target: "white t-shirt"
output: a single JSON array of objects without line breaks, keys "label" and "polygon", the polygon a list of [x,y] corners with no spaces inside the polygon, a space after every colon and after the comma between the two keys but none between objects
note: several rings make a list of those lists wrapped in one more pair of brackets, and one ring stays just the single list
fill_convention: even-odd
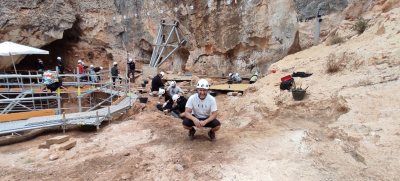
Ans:
[{"label": "white t-shirt", "polygon": [[210,116],[212,112],[218,111],[217,110],[217,105],[214,97],[213,97],[209,94],[207,94],[206,98],[203,100],[200,99],[197,93],[191,96],[190,96],[186,104],[186,107],[192,109],[192,115],[193,113],[196,118],[206,118]]}]

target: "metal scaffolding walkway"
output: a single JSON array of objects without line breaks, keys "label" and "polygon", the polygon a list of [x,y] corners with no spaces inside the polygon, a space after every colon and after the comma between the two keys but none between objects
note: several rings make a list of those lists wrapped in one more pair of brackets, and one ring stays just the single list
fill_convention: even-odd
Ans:
[{"label": "metal scaffolding walkway", "polygon": [[[0,134],[14,133],[17,132],[31,130],[40,128],[44,128],[56,126],[61,126],[65,130],[66,125],[92,125],[98,128],[103,121],[107,119],[111,119],[112,115],[115,113],[127,110],[132,106],[137,97],[138,96],[134,94],[132,94],[127,96],[121,101],[117,104],[106,107],[93,111],[74,113],[58,115],[47,116],[30,118],[31,119],[6,122],[0,123]],[[103,90],[106,91],[110,90]]]},{"label": "metal scaffolding walkway", "polygon": [[64,130],[66,125],[93,125],[98,127],[104,120],[111,118],[112,114],[119,112],[124,111],[130,108],[138,97],[134,94],[133,95],[125,97],[122,101],[117,104],[102,108],[94,111],[74,113],[59,115],[36,117],[25,120],[12,121],[8,122],[4,122],[0,123],[0,134],[14,133],[15,132],[24,131],[41,128],[45,128],[55,126],[62,126]]},{"label": "metal scaffolding walkway", "polygon": [[[39,79],[44,77],[37,72],[33,75],[28,71],[28,75],[14,74],[0,74],[0,114],[2,115],[27,111],[34,111],[48,109],[52,109],[56,110],[57,115],[33,117],[27,119],[16,117],[10,121],[0,120],[0,135],[42,128],[46,128],[60,125],[64,132],[67,125],[92,125],[98,128],[104,120],[111,120],[113,115],[118,112],[127,111],[133,104],[138,95],[131,93],[130,86],[130,80],[126,75],[118,83],[112,84],[110,70],[106,71],[100,71],[97,75],[85,74],[58,74],[57,67],[54,75],[65,78],[73,82],[64,82],[61,84],[73,90],[67,93],[73,96],[62,96],[60,87],[53,93],[46,93],[42,96],[43,92],[42,87],[46,86]],[[78,112],[65,114],[65,111],[71,108],[62,107],[62,99],[74,99],[75,97],[77,101],[77,105],[73,108],[78,108]],[[92,94],[96,92],[102,92],[108,95],[97,99]],[[91,76],[96,76],[102,80],[98,82],[92,80]],[[119,97],[118,103],[113,104],[114,97]],[[65,87],[62,89],[69,89]]]}]

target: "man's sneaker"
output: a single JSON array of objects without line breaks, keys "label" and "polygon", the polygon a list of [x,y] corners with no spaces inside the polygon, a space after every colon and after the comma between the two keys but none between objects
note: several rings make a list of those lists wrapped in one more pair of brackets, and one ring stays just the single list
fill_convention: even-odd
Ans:
[{"label": "man's sneaker", "polygon": [[194,139],[194,135],[196,131],[193,127],[189,130],[189,139],[192,140]]},{"label": "man's sneaker", "polygon": [[209,138],[212,142],[213,141],[216,139],[215,135],[215,131],[214,133],[211,129],[208,133]]}]

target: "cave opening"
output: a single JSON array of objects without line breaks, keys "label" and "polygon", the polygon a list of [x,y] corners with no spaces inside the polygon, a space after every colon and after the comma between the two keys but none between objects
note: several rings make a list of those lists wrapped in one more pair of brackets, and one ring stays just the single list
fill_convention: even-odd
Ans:
[{"label": "cave opening", "polygon": [[64,63],[64,67],[70,67],[75,65],[68,61],[74,56],[73,49],[74,47],[81,39],[83,32],[80,26],[82,19],[79,15],[76,15],[76,19],[71,28],[64,31],[62,39],[59,39],[41,47],[41,49],[49,51],[49,55],[28,55],[23,58],[16,66],[17,70],[22,72],[27,71],[37,70],[38,59],[40,59],[44,62],[44,66],[45,70],[55,70],[57,57],[61,57]]}]

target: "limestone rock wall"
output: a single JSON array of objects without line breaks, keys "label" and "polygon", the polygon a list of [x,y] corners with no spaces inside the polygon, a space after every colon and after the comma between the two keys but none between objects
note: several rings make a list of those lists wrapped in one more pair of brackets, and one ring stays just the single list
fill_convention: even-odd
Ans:
[{"label": "limestone rock wall", "polygon": [[[3,3],[0,14],[0,39],[49,49],[51,53],[47,61],[55,60],[55,56],[62,56],[70,69],[74,68],[77,59],[82,59],[86,62],[107,66],[113,61],[123,62],[129,56],[147,63],[150,58],[159,22],[164,18],[168,23],[178,19],[180,23],[180,29],[188,41],[187,45],[172,56],[161,68],[166,70],[187,71],[216,75],[226,74],[232,71],[237,71],[243,74],[266,70],[270,64],[282,58],[289,52],[298,49],[296,10],[294,0],[253,0],[249,1],[237,0],[207,0],[202,1],[188,0],[177,0],[165,1],[161,0],[149,1],[129,1],[117,0],[113,1],[99,0],[85,0],[81,1],[59,0],[55,1],[45,0],[35,0],[29,1],[11,0]],[[1,60],[0,69],[11,66]],[[17,61],[23,60],[21,56]]]}]

